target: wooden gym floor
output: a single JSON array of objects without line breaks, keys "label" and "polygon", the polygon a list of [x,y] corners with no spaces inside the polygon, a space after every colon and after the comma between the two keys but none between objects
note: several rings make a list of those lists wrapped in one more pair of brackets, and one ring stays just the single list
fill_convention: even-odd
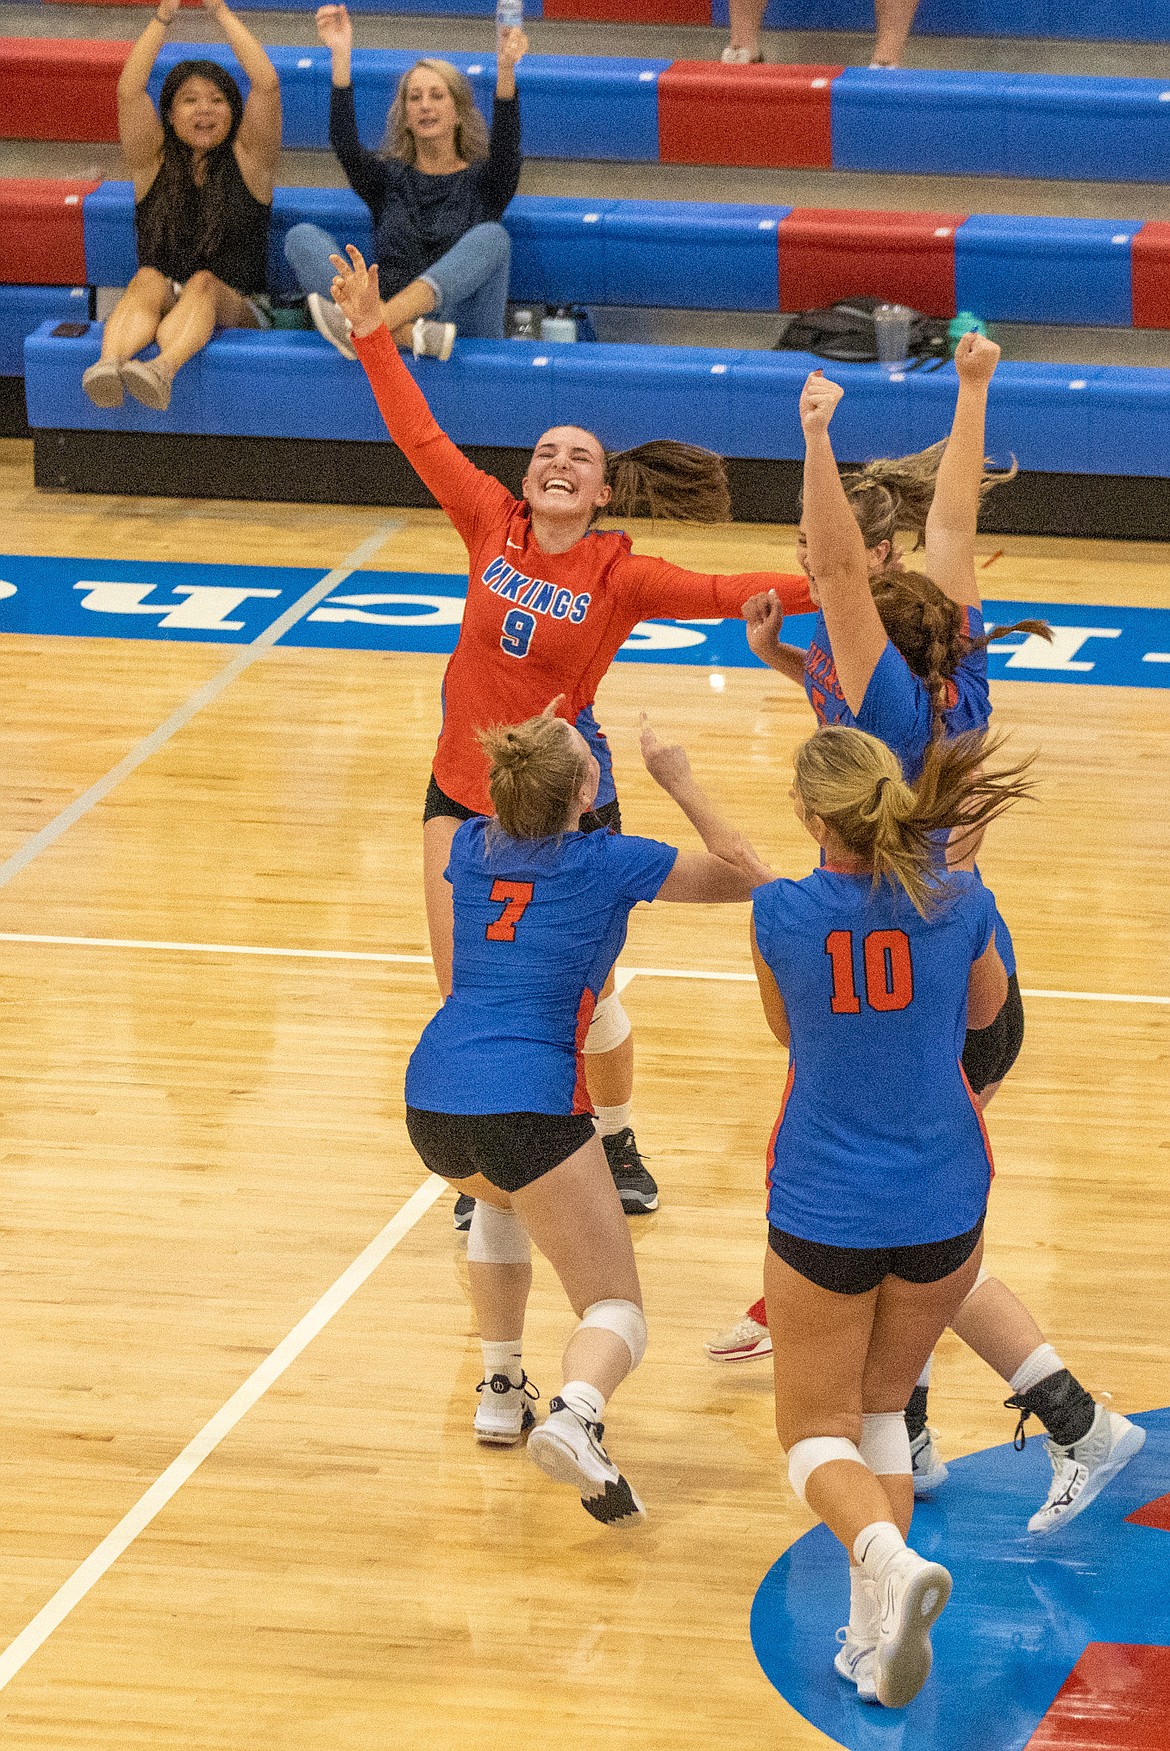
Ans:
[{"label": "wooden gym floor", "polygon": [[[768,1365],[716,1368],[701,1345],[758,1294],[763,1245],[762,1159],[784,1074],[749,981],[693,975],[748,972],[747,910],[639,909],[623,959],[638,1043],[637,1133],[662,1188],[660,1211],[634,1225],[652,1337],[647,1361],[610,1410],[611,1445],[648,1504],[649,1524],[626,1536],[598,1527],[519,1455],[477,1448],[469,1434],[480,1362],[448,1191],[433,1202],[403,1131],[404,1059],[437,1000],[425,954],[418,821],[438,716],[442,657],[275,647],[0,888],[4,1129],[0,1716],[11,1751],[227,1751],[542,1745],[669,1751],[829,1745],[770,1688],[751,1651],[747,1616],[762,1575],[810,1521],[790,1495],[772,1428]],[[1170,818],[1166,691],[997,682],[995,722],[1040,752],[1041,800],[997,827],[983,867],[1014,930],[1024,988],[1058,994],[1029,999],[1026,1047],[989,1116],[997,1163],[987,1263],[1022,1295],[1073,1368],[1125,1412],[1165,1402]],[[213,645],[13,635],[0,638],[6,717],[0,855],[10,859],[229,662]],[[731,669],[718,693],[702,668],[617,665],[600,694],[628,828],[688,844],[690,832],[640,771],[637,712],[687,743],[697,769],[780,872],[804,873],[811,853],[787,807],[787,755],[811,723],[802,697],[771,673]],[[59,498],[33,492],[28,445],[0,445],[5,550],[23,554],[333,567],[389,519],[384,511]],[[1170,607],[1166,550],[995,538],[995,597]],[[1001,1383],[950,1337],[942,1345],[931,1409],[949,1457],[1010,1439]],[[384,1260],[347,1300],[345,1279],[313,1319],[321,1328],[227,1432],[198,1469],[172,1463],[379,1235]],[[791,530],[741,527],[706,533],[637,529],[641,547],[721,570],[794,565]],[[459,572],[464,552],[437,513],[402,513],[370,566]],[[547,1397],[571,1318],[548,1270],[538,1264],[525,1361]],[[128,1514],[117,1556],[88,1592],[83,1564]],[[150,1489],[165,1473],[174,1492],[152,1520]],[[225,952],[240,948],[321,950],[323,958]],[[1138,1004],[1079,1000],[1086,992],[1162,999]]]}]

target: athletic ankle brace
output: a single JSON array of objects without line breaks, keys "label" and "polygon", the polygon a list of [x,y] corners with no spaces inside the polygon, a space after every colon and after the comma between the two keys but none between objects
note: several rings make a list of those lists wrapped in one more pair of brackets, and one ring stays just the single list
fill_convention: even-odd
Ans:
[{"label": "athletic ankle brace", "polygon": [[821,1466],[839,1460],[851,1461],[861,1465],[865,1464],[857,1445],[843,1438],[829,1437],[810,1437],[795,1443],[788,1453],[788,1473],[791,1486],[800,1501],[807,1505],[806,1490],[809,1477]]},{"label": "athletic ankle brace", "polygon": [[628,1038],[632,1030],[632,1025],[616,991],[595,1007],[589,1028],[582,1048],[585,1054],[605,1053],[614,1050]]},{"label": "athletic ankle brace", "polygon": [[631,1371],[637,1367],[644,1356],[648,1335],[646,1320],[641,1309],[628,1300],[610,1299],[597,1302],[586,1308],[577,1330],[588,1329],[605,1329],[618,1337],[627,1345],[631,1358]]},{"label": "athletic ankle brace", "polygon": [[910,1441],[916,1440],[926,1427],[928,1400],[928,1389],[920,1383],[914,1388],[904,1414],[904,1421]]},{"label": "athletic ankle brace", "polygon": [[1016,1394],[1004,1402],[1007,1408],[1018,1410],[1020,1414],[1013,1442],[1017,1450],[1022,1450],[1026,1441],[1025,1423],[1029,1415],[1034,1414],[1042,1421],[1053,1443],[1061,1447],[1071,1447],[1087,1435],[1095,1417],[1097,1406],[1092,1397],[1065,1367],[1025,1392]]},{"label": "athletic ankle brace", "polygon": [[912,1471],[910,1440],[904,1414],[899,1412],[863,1414],[862,1429],[858,1450],[862,1460],[876,1476],[909,1476]]},{"label": "athletic ankle brace", "polygon": [[467,1254],[470,1263],[521,1265],[530,1263],[531,1249],[527,1232],[513,1210],[504,1210],[477,1198],[468,1235]]}]

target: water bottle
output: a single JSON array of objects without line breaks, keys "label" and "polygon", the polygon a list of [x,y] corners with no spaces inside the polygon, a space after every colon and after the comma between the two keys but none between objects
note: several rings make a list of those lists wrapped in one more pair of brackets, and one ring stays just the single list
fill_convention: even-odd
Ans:
[{"label": "water bottle", "polygon": [[512,337],[521,340],[532,340],[536,339],[535,317],[534,312],[528,308],[516,308],[512,314]]},{"label": "water bottle", "polygon": [[504,33],[511,29],[522,29],[524,20],[523,0],[497,0],[496,12],[497,46],[501,43]]},{"label": "water bottle", "polygon": [[542,320],[540,326],[540,335],[543,342],[572,343],[577,341],[578,337],[577,323],[569,307],[558,307],[553,316],[546,315]]},{"label": "water bottle", "polygon": [[986,324],[970,311],[961,311],[950,321],[948,332],[949,350],[952,356],[960,339],[968,332],[977,332],[985,337],[988,332]]}]

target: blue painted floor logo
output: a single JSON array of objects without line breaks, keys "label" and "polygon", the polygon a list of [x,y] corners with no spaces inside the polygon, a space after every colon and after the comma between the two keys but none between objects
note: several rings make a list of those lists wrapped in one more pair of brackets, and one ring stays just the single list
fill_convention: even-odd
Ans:
[{"label": "blue painted floor logo", "polygon": [[[0,556],[0,632],[246,644],[257,638],[324,575],[314,569]],[[1043,617],[1055,627],[1051,645],[1033,635],[1014,634],[991,647],[991,673],[1004,678],[1161,688],[1170,687],[1170,610],[997,601],[984,604],[988,623]],[[289,646],[450,653],[459,634],[467,577],[437,573],[357,571],[281,636],[280,642]],[[644,621],[619,653],[619,660],[678,663],[715,669],[760,666],[748,649],[738,620]],[[796,644],[808,640],[812,617],[790,619],[787,634]]]},{"label": "blue painted floor logo", "polygon": [[934,1501],[915,1508],[913,1542],[922,1555],[945,1564],[954,1576],[953,1596],[934,1633],[935,1665],[926,1686],[906,1711],[892,1712],[862,1703],[833,1669],[836,1630],[848,1617],[847,1567],[841,1548],[824,1527],[815,1528],[787,1550],[762,1581],[751,1611],[752,1646],[768,1679],[795,1709],[847,1751],[1049,1751],[1093,1745],[1153,1751],[1170,1743],[1170,1499],[1163,1496],[1170,1474],[1170,1409],[1136,1417],[1149,1433],[1145,1447],[1093,1505],[1062,1530],[1038,1540],[1025,1527],[1050,1480],[1043,1440],[1034,1438],[1020,1455],[1008,1444],[950,1463],[951,1478]]}]

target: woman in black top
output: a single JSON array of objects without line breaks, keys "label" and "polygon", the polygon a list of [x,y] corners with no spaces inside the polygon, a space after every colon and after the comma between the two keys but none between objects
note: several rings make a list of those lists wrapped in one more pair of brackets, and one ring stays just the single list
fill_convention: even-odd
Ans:
[{"label": "woman in black top", "polygon": [[[457,332],[486,339],[503,337],[511,242],[499,221],[516,190],[521,166],[519,112],[514,67],[527,49],[527,38],[518,28],[502,32],[490,140],[466,79],[449,62],[422,59],[403,76],[390,110],[382,150],[377,155],[362,146],[357,129],[351,75],[352,28],[345,5],[329,4],[316,12],[318,34],[332,54],[330,139],[352,187],[371,210],[385,324],[401,346],[446,359]],[[304,223],[289,230],[284,252],[308,297],[309,310],[319,331],[348,358],[356,358],[346,320],[330,298],[338,241],[316,226]]]},{"label": "woman in black top", "polygon": [[[180,0],[160,0],[156,13],[130,52],[117,86],[120,141],[134,182],[139,269],[105,324],[100,359],[82,375],[83,388],[98,407],[119,407],[125,389],[146,406],[160,411],[168,407],[174,373],[208,341],[215,327],[266,327],[268,318],[253,300],[266,289],[268,224],[282,131],[278,76],[262,47],[221,0],[203,0],[234,51],[251,84],[246,104],[234,80],[211,60],[178,62],[164,81],[157,112],[146,84]],[[148,362],[134,356],[157,339],[159,355]]]}]

